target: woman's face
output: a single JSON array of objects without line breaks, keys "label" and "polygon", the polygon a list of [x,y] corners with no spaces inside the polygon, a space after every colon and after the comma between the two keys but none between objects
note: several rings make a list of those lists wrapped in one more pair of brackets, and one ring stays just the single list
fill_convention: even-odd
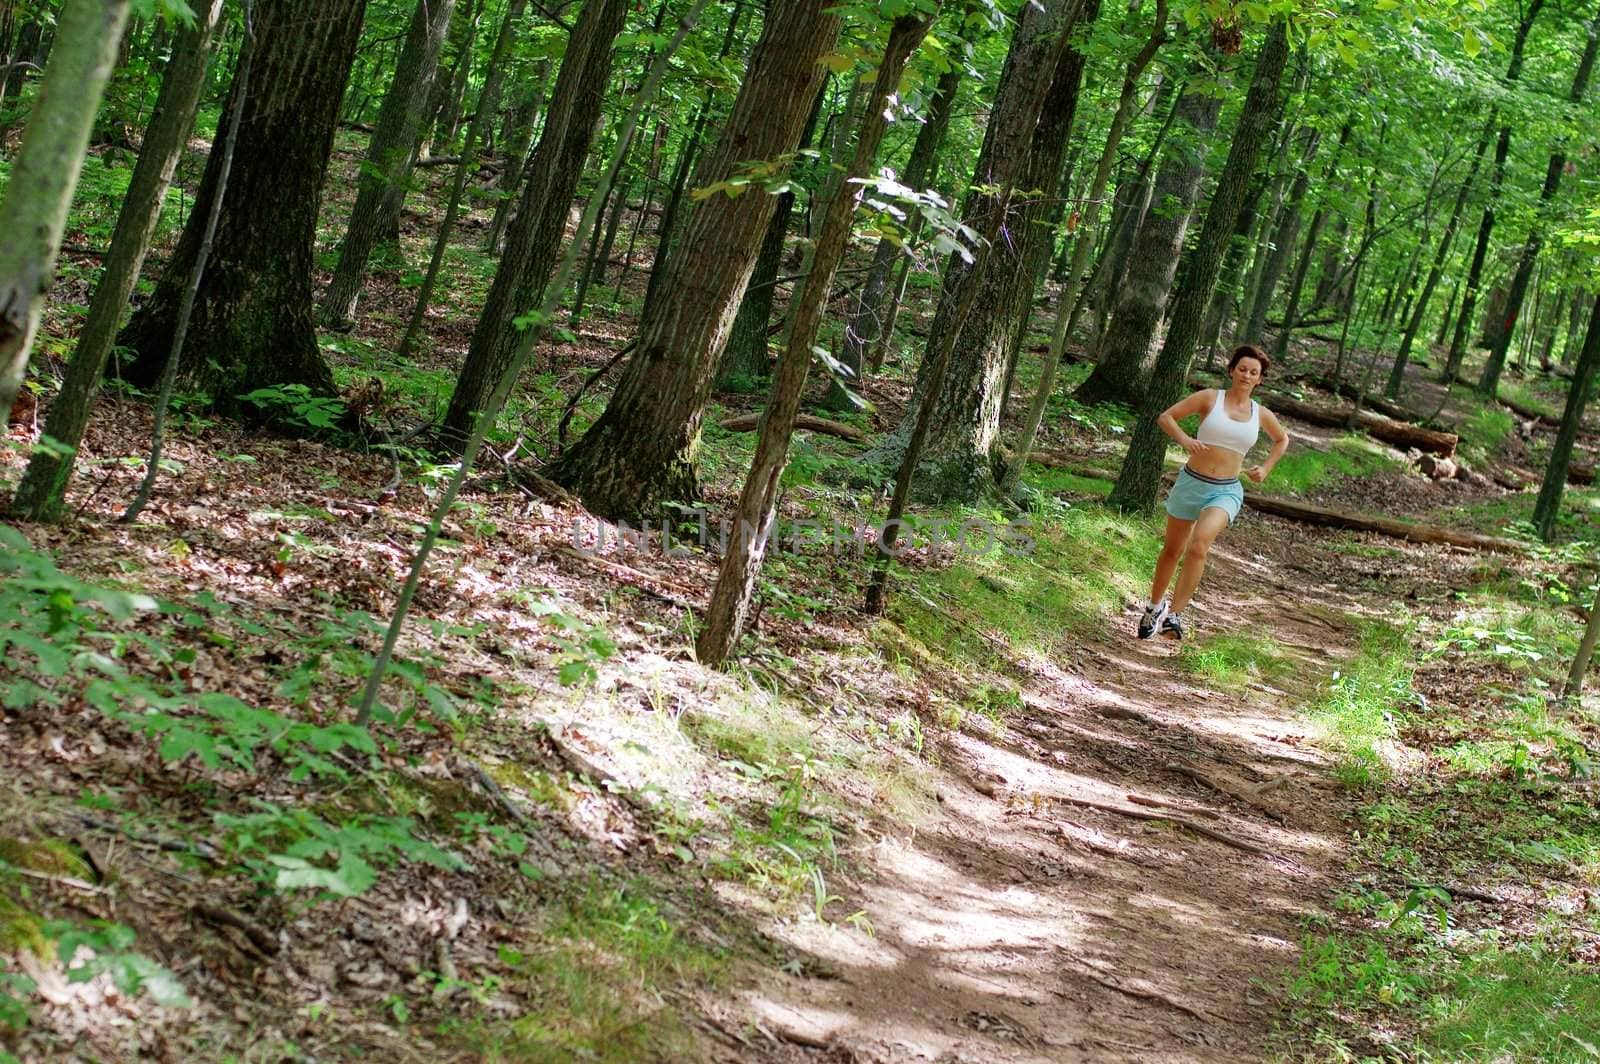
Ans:
[{"label": "woman's face", "polygon": [[1230,371],[1230,375],[1234,383],[1242,387],[1252,388],[1260,382],[1262,375],[1261,363],[1256,359],[1248,356],[1239,359]]}]

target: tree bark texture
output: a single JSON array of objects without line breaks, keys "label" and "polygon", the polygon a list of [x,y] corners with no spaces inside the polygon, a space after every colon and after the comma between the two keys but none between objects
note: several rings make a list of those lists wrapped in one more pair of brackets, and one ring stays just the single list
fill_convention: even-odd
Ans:
[{"label": "tree bark texture", "polygon": [[321,308],[322,323],[334,327],[347,326],[354,318],[371,251],[380,242],[383,205],[387,199],[403,202],[403,189],[422,130],[426,104],[456,0],[418,0],[397,65],[379,114],[357,185],[357,193],[344,237],[338,249],[338,262]]},{"label": "tree bark texture", "polygon": [[1034,444],[1054,387],[1055,377],[1065,347],[1083,307],[1078,297],[1087,281],[1084,275],[1099,226],[1100,208],[1124,133],[1134,113],[1139,79],[1166,37],[1167,0],[1158,0],[1151,37],[1129,62],[1114,113],[1086,197],[1085,210],[1073,239],[1074,245],[1058,296],[1051,340],[1040,369],[1040,377],[1026,415],[1016,451],[1017,457],[1006,470],[1000,486],[1002,496],[1014,495]]},{"label": "tree bark texture", "polygon": [[522,333],[515,320],[538,304],[565,237],[572,201],[591,145],[609,78],[615,37],[620,33],[627,10],[626,0],[591,0],[583,9],[573,30],[555,86],[544,128],[530,164],[514,220],[507,233],[505,247],[445,416],[443,429],[448,439],[462,442],[471,431],[476,411],[481,408],[507,369]]},{"label": "tree bark texture", "polygon": [[68,209],[80,174],[96,109],[114,64],[118,43],[128,15],[128,0],[68,0],[58,16],[57,39],[0,206],[0,322],[0,412],[9,412],[23,381],[44,298],[52,282]]},{"label": "tree bark texture", "polygon": [[[359,38],[366,0],[280,0],[261,4],[255,13],[256,51],[227,198],[219,220],[215,249],[198,292],[179,375],[210,395],[214,408],[227,415],[247,412],[237,396],[262,387],[302,383],[321,395],[335,392],[332,374],[318,347],[313,320],[312,275],[316,222],[343,91]],[[155,383],[169,350],[181,297],[201,241],[221,162],[220,151],[211,156],[185,230],[153,296],[125,327],[119,341],[136,352],[125,376],[141,387]],[[235,104],[231,88],[222,126]]]},{"label": "tree bark texture", "polygon": [[[912,433],[920,404],[932,403],[930,430],[920,457],[919,492],[935,498],[972,500],[994,483],[993,452],[997,442],[1006,350],[1014,321],[1016,293],[1028,273],[1030,240],[1048,238],[1037,223],[1047,207],[1036,198],[1025,200],[1012,198],[997,245],[982,261],[982,269],[952,255],[907,414],[873,459],[897,464]],[[1057,0],[1042,11],[1030,7],[1016,29],[996,93],[996,97],[962,215],[969,226],[984,231],[980,218],[996,209],[992,188],[1005,185],[1019,190],[1054,189],[1074,114],[1084,57],[1064,46],[1083,5],[1075,0]],[[929,390],[935,353],[953,330],[955,337],[939,388]],[[957,315],[969,285],[977,290],[966,315]]]},{"label": "tree bark texture", "polygon": [[1289,50],[1285,25],[1279,21],[1268,30],[1231,144],[1194,250],[1187,263],[1169,315],[1165,337],[1120,475],[1108,503],[1125,510],[1153,511],[1167,439],[1156,423],[1157,416],[1177,399],[1185,387],[1205,308],[1210,299],[1229,235],[1246,196],[1259,154],[1279,113],[1278,94]]},{"label": "tree bark texture", "polygon": [[[854,213],[863,193],[862,186],[849,184],[847,179],[865,174],[874,160],[886,128],[885,105],[913,51],[918,47],[933,21],[931,15],[895,19],[859,127],[853,156],[828,201],[818,235],[810,280],[790,314],[793,327],[779,365],[775,384],[762,418],[756,452],[739,501],[734,523],[737,530],[724,556],[708,606],[705,625],[696,641],[696,655],[703,664],[720,665],[729,657],[747,621],[767,543],[759,531],[770,528],[776,515],[781,479],[816,341],[835,273],[847,247]],[[757,533],[747,537],[746,527]]]},{"label": "tree bark texture", "polygon": [[[666,262],[660,298],[647,300],[639,327],[638,345],[604,413],[556,467],[554,479],[575,491],[594,512],[613,518],[637,517],[666,500],[691,500],[698,494],[694,466],[703,414],[719,360],[775,203],[773,196],[748,185],[733,198],[718,191],[690,206],[682,245]],[[772,160],[793,151],[825,70],[816,61],[836,43],[841,22],[824,0],[774,0],[753,53],[746,76],[716,148],[703,159],[695,184],[704,188],[729,178],[748,162]]]},{"label": "tree bark texture", "polygon": [[[62,389],[50,406],[45,433],[74,451],[81,443],[94,399],[123,314],[136,283],[159,220],[164,200],[193,123],[224,0],[212,0],[199,6],[193,26],[182,29],[166,68],[152,116],[119,213],[103,271],[92,294],[89,310],[68,367]],[[13,502],[12,513],[36,521],[59,521],[76,456],[42,450],[35,452]]]},{"label": "tree bark texture", "polygon": [[1222,105],[1216,92],[1186,88],[1177,104],[1177,117],[1156,177],[1148,211],[1131,248],[1127,276],[1119,288],[1108,332],[1098,354],[1095,368],[1074,395],[1084,404],[1116,402],[1135,407],[1144,393],[1166,308],[1182,255],[1188,225],[1206,170],[1207,147]]},{"label": "tree bark texture", "polygon": [[1271,246],[1262,268],[1258,285],[1255,289],[1248,317],[1239,337],[1242,342],[1263,343],[1266,319],[1276,290],[1297,241],[1304,202],[1310,186],[1311,165],[1321,138],[1313,134],[1290,190],[1283,215],[1271,238]]}]

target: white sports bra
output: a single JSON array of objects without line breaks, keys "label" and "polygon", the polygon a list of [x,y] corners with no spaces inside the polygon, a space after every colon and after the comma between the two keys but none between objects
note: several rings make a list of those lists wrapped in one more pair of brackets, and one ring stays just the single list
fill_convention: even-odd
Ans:
[{"label": "white sports bra", "polygon": [[1256,442],[1260,431],[1259,405],[1252,400],[1250,417],[1244,421],[1237,421],[1226,413],[1223,398],[1225,391],[1218,389],[1211,409],[1201,423],[1195,436],[1200,443],[1232,450],[1244,456]]}]

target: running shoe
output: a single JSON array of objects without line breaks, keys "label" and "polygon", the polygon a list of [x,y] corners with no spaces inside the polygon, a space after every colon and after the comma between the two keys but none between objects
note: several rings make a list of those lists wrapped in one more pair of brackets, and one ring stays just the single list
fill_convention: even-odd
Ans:
[{"label": "running shoe", "polygon": [[1165,611],[1160,626],[1160,634],[1165,638],[1180,641],[1184,638],[1184,624],[1180,615],[1169,611]]},{"label": "running shoe", "polygon": [[1154,635],[1168,614],[1168,600],[1164,599],[1161,602],[1147,605],[1138,623],[1136,636],[1140,639],[1147,639]]}]

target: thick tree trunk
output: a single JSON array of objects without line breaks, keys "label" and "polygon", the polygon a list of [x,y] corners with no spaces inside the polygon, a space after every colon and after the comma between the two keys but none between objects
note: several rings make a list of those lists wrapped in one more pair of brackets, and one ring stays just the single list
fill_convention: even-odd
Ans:
[{"label": "thick tree trunk", "polygon": [[96,108],[113,67],[117,47],[128,12],[128,0],[67,0],[58,20],[57,41],[0,204],[0,283],[0,418],[9,413],[24,378],[45,295],[51,284],[69,205],[79,177]]},{"label": "thick tree trunk", "polygon": [[1396,358],[1385,388],[1385,395],[1397,399],[1410,354],[1431,298],[1444,269],[1466,202],[1492,133],[1492,122],[1481,136],[1468,173],[1459,190],[1448,222],[1422,290],[1413,306]]},{"label": "thick tree trunk", "polygon": [[[1536,260],[1543,246],[1544,234],[1542,219],[1537,213],[1531,225],[1509,288],[1491,350],[1478,386],[1479,394],[1490,398],[1494,397]],[[1596,59],[1597,48],[1600,44],[1600,15],[1587,27],[1587,42],[1569,94],[1569,102],[1581,106]],[[1549,156],[1546,176],[1540,193],[1539,212],[1543,213],[1556,195],[1567,161],[1564,149],[1558,149]]]},{"label": "thick tree trunk", "polygon": [[[862,194],[861,187],[839,180],[830,197],[819,232],[810,282],[790,313],[793,327],[762,422],[755,456],[743,489],[735,517],[736,532],[725,555],[708,606],[705,625],[695,644],[699,661],[716,667],[727,660],[747,620],[767,542],[759,530],[769,529],[776,514],[780,483],[810,363],[834,275],[848,243],[853,214]],[[884,106],[911,54],[921,42],[933,19],[931,15],[920,18],[904,17],[894,21],[864,113],[853,156],[843,178],[863,176],[872,163],[885,130]],[[747,527],[756,535],[745,536]]]},{"label": "thick tree trunk", "polygon": [[1595,299],[1585,339],[1568,393],[1560,427],[1552,445],[1550,457],[1534,510],[1533,523],[1544,541],[1549,542],[1553,537],[1566,482],[1572,452],[1600,361],[1600,298]]},{"label": "thick tree trunk", "polygon": [[338,263],[320,309],[323,324],[342,328],[353,322],[371,251],[379,243],[382,206],[385,200],[403,201],[403,184],[422,131],[424,109],[456,0],[418,0],[391,84],[383,102],[358,181],[356,197],[344,237],[338,249]]},{"label": "thick tree trunk", "polygon": [[1008,497],[1016,493],[1028,454],[1032,451],[1049,400],[1054,390],[1055,376],[1067,342],[1076,323],[1082,305],[1079,296],[1087,282],[1083,275],[1095,241],[1101,204],[1122,139],[1134,110],[1139,80],[1166,36],[1167,0],[1158,0],[1151,37],[1129,62],[1111,123],[1086,198],[1086,208],[1074,238],[1074,245],[1056,304],[1056,321],[1016,451],[1018,458],[1009,465],[1002,479],[1001,494]]},{"label": "thick tree trunk", "polygon": [[[238,397],[257,388],[303,383],[318,395],[334,393],[332,374],[317,345],[312,312],[311,278],[316,221],[342,94],[360,32],[366,0],[285,0],[263,6],[255,15],[255,59],[229,189],[219,223],[216,242],[197,300],[179,372],[226,414],[246,411]],[[155,293],[124,330],[119,340],[137,353],[125,374],[140,387],[153,384],[166,358],[185,283],[199,248],[221,158],[213,153],[182,237]]]},{"label": "thick tree trunk", "polygon": [[1107,502],[1124,510],[1150,511],[1154,508],[1167,438],[1155,422],[1158,415],[1178,398],[1186,384],[1204,309],[1209,301],[1225,249],[1226,238],[1235,223],[1262,148],[1279,113],[1279,88],[1289,52],[1285,25],[1279,21],[1269,29],[1231,142],[1228,158],[1221,173],[1194,251],[1187,262],[1169,317],[1165,337],[1120,476]]},{"label": "thick tree trunk", "polygon": [[444,436],[459,445],[471,431],[476,415],[507,369],[521,334],[517,318],[538,305],[564,239],[571,206],[597,124],[614,54],[612,44],[622,27],[627,8],[627,0],[594,0],[584,6],[570,38],[552,96],[551,105],[495,278],[481,313],[443,423]]},{"label": "thick tree trunk", "polygon": [[[136,283],[153,236],[171,180],[192,126],[224,0],[212,0],[199,6],[194,24],[182,30],[167,66],[155,106],[120,212],[102,273],[98,281],[61,390],[50,407],[45,433],[74,452],[79,447],[120,321]],[[41,449],[34,454],[13,503],[12,513],[27,519],[52,522],[60,518],[75,456]]]},{"label": "thick tree trunk", "polygon": [[[1046,211],[1037,196],[1025,201],[1019,196],[1007,219],[1001,245],[984,258],[982,270],[952,256],[910,406],[897,429],[869,459],[880,464],[897,465],[913,432],[920,403],[932,402],[931,430],[923,446],[920,491],[935,498],[971,500],[993,485],[1006,347],[1013,329],[1017,289],[1028,277],[1030,242],[1046,236],[1036,222]],[[1099,3],[1058,0],[1015,31],[974,173],[973,186],[1015,185],[1018,190],[1054,189],[1076,106],[1084,62],[1083,55],[1064,46],[1079,14],[1093,15]],[[953,329],[956,337],[939,389],[928,390],[935,353]],[[976,231],[978,216],[993,208],[990,194],[977,189],[969,195],[962,214]],[[967,315],[956,316],[968,285],[978,289]]]},{"label": "thick tree trunk", "polygon": [[[688,136],[681,149],[674,170],[672,186],[658,222],[657,240],[647,281],[644,305],[647,309],[656,300],[662,281],[667,276],[666,266],[678,238],[678,217],[690,174],[701,164],[698,154],[711,112],[715,91],[708,85]],[[718,58],[724,58],[731,52],[737,38],[741,18],[746,6],[745,0],[736,0],[721,47]]]},{"label": "thick tree trunk", "polygon": [[[1205,146],[1216,125],[1222,102],[1208,80],[1204,87],[1197,83],[1185,89],[1177,105],[1178,120],[1156,178],[1149,211],[1131,249],[1128,275],[1120,288],[1109,330],[1098,353],[1096,367],[1074,394],[1084,404],[1116,402],[1136,407],[1142,397],[1160,337],[1161,326],[1181,258],[1189,222],[1205,173]],[[1226,244],[1225,233],[1218,242]]]},{"label": "thick tree trunk", "polygon": [[[1512,128],[1508,123],[1501,128],[1496,147],[1486,205],[1481,219],[1476,243],[1465,284],[1465,289],[1446,366],[1445,380],[1454,379],[1465,357],[1467,335],[1476,305],[1483,268],[1496,218],[1496,210],[1505,175],[1505,166],[1509,151]],[[1505,82],[1509,85],[1519,79],[1523,64],[1525,44],[1533,23],[1543,5],[1544,0],[1529,0],[1516,34]]]},{"label": "thick tree trunk", "polygon": [[[593,511],[609,517],[638,517],[664,500],[692,500],[697,493],[694,465],[702,417],[722,350],[774,206],[773,196],[751,187],[738,196],[713,195],[691,206],[682,247],[667,260],[659,299],[647,298],[639,329],[639,345],[603,415],[555,467],[554,479],[575,491]],[[695,180],[702,189],[729,178],[746,159],[769,159],[793,151],[825,69],[816,61],[835,44],[841,23],[825,0],[774,0],[748,67],[748,71],[716,149],[704,159]]]}]

